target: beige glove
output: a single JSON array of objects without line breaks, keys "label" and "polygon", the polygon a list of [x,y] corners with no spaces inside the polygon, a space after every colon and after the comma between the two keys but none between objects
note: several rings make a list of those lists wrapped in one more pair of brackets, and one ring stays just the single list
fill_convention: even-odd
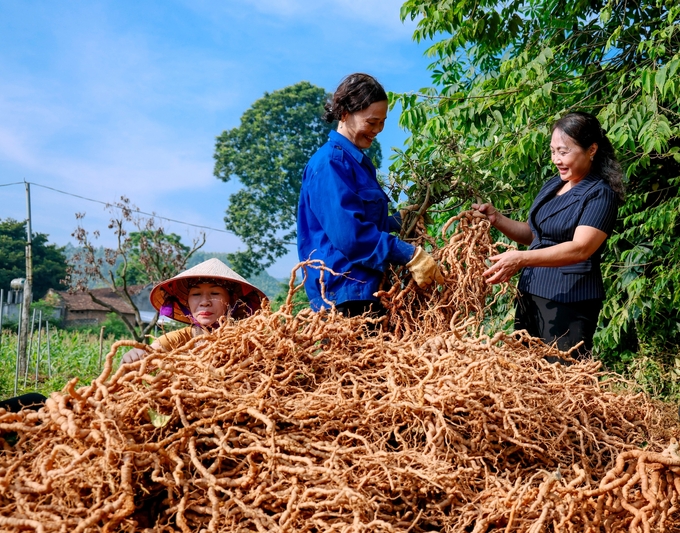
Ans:
[{"label": "beige glove", "polygon": [[443,284],[445,281],[435,261],[422,247],[418,246],[411,260],[406,265],[419,287],[423,288],[435,281],[439,284]]}]

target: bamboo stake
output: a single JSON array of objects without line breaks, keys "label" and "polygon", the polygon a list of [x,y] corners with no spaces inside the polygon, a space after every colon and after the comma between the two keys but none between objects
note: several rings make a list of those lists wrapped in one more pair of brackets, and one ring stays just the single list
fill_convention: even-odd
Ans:
[{"label": "bamboo stake", "polygon": [[[17,351],[15,368],[14,391],[14,396],[16,396],[18,390],[19,370],[20,372],[19,365],[20,355],[21,333],[21,320],[18,321],[17,342]],[[23,303],[19,303],[19,317],[21,317],[22,307]]]},{"label": "bamboo stake", "polygon": [[0,289],[0,348],[2,345],[2,332],[4,305],[4,289]]},{"label": "bamboo stake", "polygon": [[38,384],[39,374],[39,369],[41,354],[41,344],[42,322],[42,311],[40,311],[39,314],[38,342],[37,347],[37,353],[35,367],[35,387],[37,388]]},{"label": "bamboo stake", "polygon": [[34,309],[32,314],[31,323],[30,334],[28,342],[28,349],[26,352],[26,363],[24,377],[24,383],[23,385],[25,389],[27,384],[27,380],[28,372],[30,364],[30,359],[32,350],[33,338],[34,326],[36,310]]},{"label": "bamboo stake", "polygon": [[99,345],[99,354],[98,367],[101,372],[102,367],[103,351],[103,338],[105,327],[106,326],[102,326],[100,330]]},{"label": "bamboo stake", "polygon": [[50,339],[49,322],[50,321],[46,320],[46,325],[47,347],[48,369],[48,376],[51,380],[52,375],[51,368],[52,367],[51,362],[51,352]]}]

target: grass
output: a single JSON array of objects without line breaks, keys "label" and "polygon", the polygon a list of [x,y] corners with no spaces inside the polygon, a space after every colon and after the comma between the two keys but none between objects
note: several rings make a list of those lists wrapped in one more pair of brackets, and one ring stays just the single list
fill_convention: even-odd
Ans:
[{"label": "grass", "polygon": [[[100,345],[99,335],[89,332],[63,330],[50,328],[50,363],[48,367],[48,342],[45,328],[43,328],[40,345],[40,358],[37,382],[36,378],[36,361],[38,353],[38,331],[34,332],[27,374],[18,377],[17,395],[29,392],[39,392],[47,396],[53,391],[61,390],[68,381],[77,376],[79,385],[87,385],[101,373],[99,362]],[[17,335],[9,330],[4,330],[1,337],[0,354],[0,398],[4,399],[14,396],[14,386],[16,371]],[[104,336],[102,356],[103,359],[116,339],[113,335]],[[118,361],[122,354],[120,349],[117,355]]]}]

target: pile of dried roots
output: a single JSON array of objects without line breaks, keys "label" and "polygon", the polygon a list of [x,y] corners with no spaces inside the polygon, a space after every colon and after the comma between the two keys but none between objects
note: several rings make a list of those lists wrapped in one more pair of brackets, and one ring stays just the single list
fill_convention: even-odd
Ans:
[{"label": "pile of dried roots", "polygon": [[487,310],[488,287],[480,281],[485,257],[498,248],[489,239],[488,222],[467,213],[458,218],[447,245],[436,251],[448,281],[445,288],[417,290],[404,271],[381,297],[389,309],[389,323],[380,328],[368,318],[303,312],[293,317],[289,306],[276,313],[266,310],[239,322],[227,322],[218,330],[172,353],[152,353],[142,361],[114,371],[115,351],[134,343],[115,344],[102,374],[92,385],[54,393],[41,412],[0,413],[0,531],[76,531],[382,532],[591,531],[671,531],[679,529],[680,457],[673,435],[678,422],[643,395],[630,393],[620,379],[602,374],[596,361],[566,366],[546,363],[545,355],[565,355],[525,335],[470,335]]}]

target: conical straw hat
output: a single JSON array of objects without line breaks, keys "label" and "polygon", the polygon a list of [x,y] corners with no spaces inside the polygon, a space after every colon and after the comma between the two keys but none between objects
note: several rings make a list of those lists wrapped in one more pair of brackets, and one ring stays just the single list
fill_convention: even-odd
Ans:
[{"label": "conical straw hat", "polygon": [[[191,280],[203,279],[207,282],[214,280],[221,282],[230,282],[224,285],[236,298],[244,303],[252,313],[260,308],[260,301],[266,297],[262,291],[238,274],[217,258],[212,258],[197,265],[155,286],[150,294],[150,301],[154,308],[160,311],[162,306],[167,305],[169,299],[176,298],[184,307],[188,307],[188,296]],[[191,323],[191,319],[178,306],[173,304],[171,319],[186,323]]]}]

